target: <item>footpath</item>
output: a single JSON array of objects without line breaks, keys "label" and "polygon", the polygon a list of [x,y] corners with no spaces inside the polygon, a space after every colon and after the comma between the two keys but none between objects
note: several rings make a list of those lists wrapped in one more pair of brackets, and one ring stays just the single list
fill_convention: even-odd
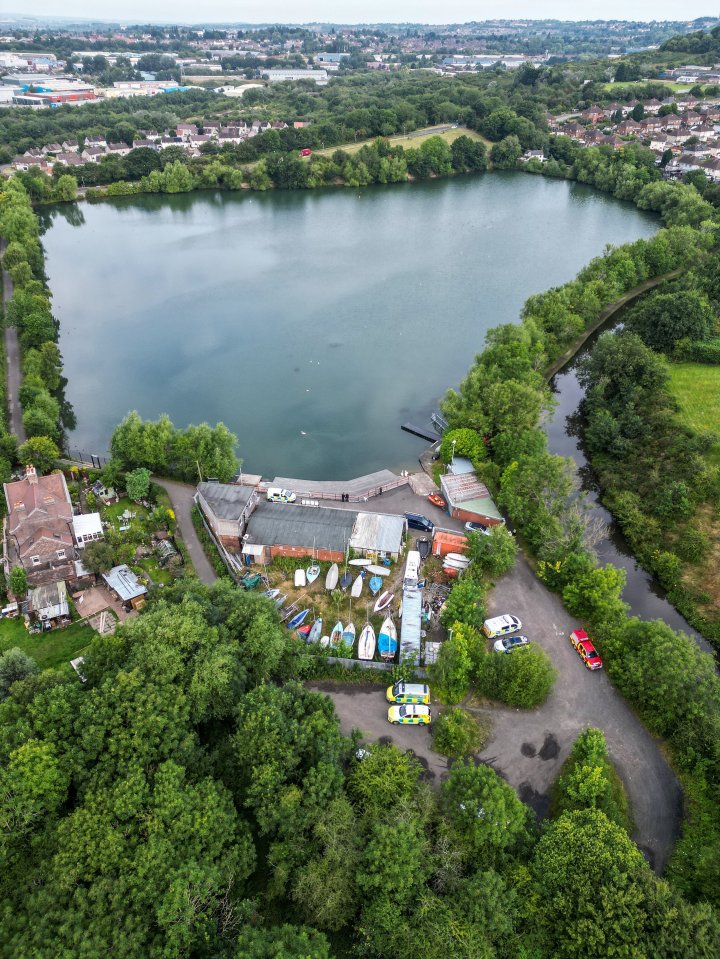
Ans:
[{"label": "footpath", "polygon": [[[6,385],[7,405],[10,429],[16,436],[20,444],[25,443],[26,437],[22,421],[22,413],[19,401],[19,391],[21,384],[21,362],[19,342],[16,327],[4,323],[4,338],[6,358]],[[13,284],[9,275],[3,268],[2,272],[3,292],[3,304],[5,311],[13,293]],[[6,244],[5,239],[0,239],[0,256],[4,255]]]}]

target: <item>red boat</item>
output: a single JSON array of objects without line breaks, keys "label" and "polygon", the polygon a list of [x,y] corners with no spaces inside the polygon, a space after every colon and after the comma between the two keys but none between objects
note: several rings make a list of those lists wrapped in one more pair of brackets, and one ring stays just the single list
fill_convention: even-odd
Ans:
[{"label": "red boat", "polygon": [[446,502],[439,494],[435,493],[430,493],[427,498],[434,505],[442,509],[446,508]]}]

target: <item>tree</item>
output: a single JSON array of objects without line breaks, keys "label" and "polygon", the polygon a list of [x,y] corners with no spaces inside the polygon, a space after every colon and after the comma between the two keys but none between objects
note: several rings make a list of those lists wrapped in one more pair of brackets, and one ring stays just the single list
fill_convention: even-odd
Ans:
[{"label": "tree", "polygon": [[417,760],[393,746],[373,744],[364,749],[363,758],[355,760],[348,774],[347,785],[348,793],[355,806],[371,819],[413,795],[421,770]]},{"label": "tree", "polygon": [[710,304],[705,296],[693,289],[674,293],[655,293],[629,311],[626,320],[628,329],[637,333],[648,346],[659,352],[671,353],[676,344],[683,339],[694,341],[707,339],[714,334],[716,321]]},{"label": "tree", "polygon": [[328,942],[323,934],[312,929],[288,925],[268,929],[260,928],[248,924],[243,926],[239,934],[234,955],[236,959],[332,959]]},{"label": "tree", "polygon": [[443,607],[441,615],[441,622],[445,628],[450,628],[459,623],[476,628],[480,627],[485,617],[486,606],[483,585],[475,578],[471,576],[465,576],[455,582],[446,602]]},{"label": "tree", "polygon": [[73,175],[64,174],[57,179],[54,190],[55,199],[60,202],[74,202],[77,198],[77,181]]},{"label": "tree", "polygon": [[11,570],[9,575],[8,582],[9,587],[13,595],[18,598],[24,597],[27,591],[28,585],[27,574],[25,570],[22,566],[14,566]]},{"label": "tree", "polygon": [[[531,867],[541,907],[532,912],[544,953],[567,959],[604,959],[609,955],[632,957],[645,956],[643,896],[637,882],[649,870],[640,852],[624,830],[610,822],[601,811],[594,809],[565,813],[551,825],[536,847]],[[577,897],[577,889],[591,890],[591,895]]]},{"label": "tree", "polygon": [[89,571],[98,575],[107,572],[115,565],[116,559],[116,555],[114,547],[106,541],[102,540],[97,540],[87,544],[84,549],[82,555],[82,560],[83,564]]},{"label": "tree", "polygon": [[478,633],[471,627],[457,621],[452,628],[450,636],[442,643],[436,661],[429,667],[429,674],[437,694],[444,703],[453,704],[461,701],[467,695],[474,661],[477,657],[479,648],[482,642]]},{"label": "tree", "polygon": [[136,502],[146,497],[150,488],[151,473],[148,469],[140,467],[126,474],[125,479],[125,487],[129,498]]},{"label": "tree", "polygon": [[461,758],[477,751],[484,746],[489,732],[482,728],[474,716],[460,708],[445,709],[434,721],[432,726],[433,740],[433,748],[444,755],[454,758]]},{"label": "tree", "polygon": [[517,136],[511,135],[506,137],[498,143],[494,144],[491,151],[491,159],[494,167],[498,169],[513,169],[522,153],[522,147]]},{"label": "tree", "polygon": [[623,788],[608,758],[606,741],[603,733],[600,729],[588,728],[579,735],[574,744],[570,756],[564,765],[562,773],[553,789],[553,807],[558,814],[578,809],[600,809],[610,821],[629,831],[630,823],[626,799]]},{"label": "tree", "polygon": [[498,578],[510,570],[514,565],[518,549],[516,540],[503,524],[490,527],[489,535],[485,535],[478,532],[470,532],[468,536],[468,547],[467,554],[476,568],[486,573],[493,578]]},{"label": "tree", "polygon": [[49,436],[37,436],[29,439],[18,448],[18,461],[24,465],[33,465],[42,473],[49,473],[54,467],[60,456],[60,452],[54,441]]},{"label": "tree", "polygon": [[494,651],[480,659],[476,679],[478,690],[484,695],[501,701],[511,706],[522,708],[532,708],[544,702],[552,689],[556,676],[556,671],[550,659],[543,649],[537,645],[532,644],[508,654]]},{"label": "tree", "polygon": [[38,672],[37,663],[19,647],[12,647],[0,655],[0,700],[7,699],[13,684]]},{"label": "tree", "polygon": [[528,838],[530,811],[518,798],[513,789],[508,785],[489,767],[475,764],[469,760],[461,760],[453,763],[448,777],[441,785],[441,806],[453,838],[458,844],[466,861],[474,866],[491,865],[501,859]]}]

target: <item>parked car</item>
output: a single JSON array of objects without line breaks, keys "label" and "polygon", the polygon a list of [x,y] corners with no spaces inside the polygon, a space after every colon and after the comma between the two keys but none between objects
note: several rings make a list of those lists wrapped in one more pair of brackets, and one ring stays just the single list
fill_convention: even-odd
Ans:
[{"label": "parked car", "polygon": [[403,681],[399,681],[386,689],[386,697],[388,702],[396,704],[429,704],[430,700],[430,692],[429,688],[426,684],[414,683],[410,683]]},{"label": "parked car", "polygon": [[506,636],[497,640],[494,644],[494,651],[499,652],[510,653],[517,649],[528,645],[530,641],[525,635],[514,635],[512,636]]},{"label": "parked car", "polygon": [[484,535],[490,535],[490,527],[482,524],[469,521],[465,523],[465,529],[474,532],[478,532]]},{"label": "parked car", "polygon": [[487,637],[492,639],[500,636],[518,631],[522,628],[522,624],[518,617],[511,614],[506,614],[488,619],[483,624],[483,631]]},{"label": "parked car", "polygon": [[299,156],[302,157],[306,157],[311,155],[312,154],[312,150],[308,148],[304,148],[299,151]]},{"label": "parked car", "polygon": [[591,641],[584,630],[576,629],[570,635],[571,643],[582,659],[586,667],[591,670],[601,669],[603,666],[601,658],[595,649]]},{"label": "parked car", "polygon": [[415,704],[409,705],[397,705],[391,706],[388,710],[388,721],[393,724],[411,724],[415,725],[424,724],[429,724],[431,721],[431,712],[429,707],[425,705]]},{"label": "parked car", "polygon": [[267,499],[269,502],[286,503],[293,503],[296,499],[296,494],[289,490],[281,488],[269,488],[267,492]]},{"label": "parked car", "polygon": [[446,508],[446,502],[443,497],[436,493],[430,493],[427,498],[429,502],[441,509]]},{"label": "parked car", "polygon": [[421,514],[406,512],[404,515],[410,528],[424,532],[428,532],[432,533],[434,530],[434,524],[426,517]]}]

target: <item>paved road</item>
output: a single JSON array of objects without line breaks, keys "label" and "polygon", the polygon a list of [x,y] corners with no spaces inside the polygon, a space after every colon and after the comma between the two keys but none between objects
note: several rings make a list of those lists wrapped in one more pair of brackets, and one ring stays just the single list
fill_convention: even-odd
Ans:
[{"label": "paved road", "polygon": [[[569,642],[569,633],[578,625],[563,608],[561,602],[534,575],[526,561],[520,557],[514,570],[497,585],[490,598],[490,614],[512,612],[520,616],[526,633],[548,651],[559,673],[553,693],[541,708],[527,712],[506,708],[487,709],[494,723],[492,737],[480,757],[495,768],[542,817],[547,811],[547,793],[580,730],[591,725],[605,730],[610,755],[628,791],[635,823],[633,837],[657,872],[662,872],[679,832],[682,809],[681,790],[657,743],[613,687],[605,673],[586,671]],[[385,737],[403,748],[412,748],[427,770],[428,779],[437,782],[447,773],[447,760],[432,751],[428,729],[391,727],[387,723],[383,690],[323,687],[333,698],[344,731],[359,727],[369,740]]]},{"label": "paved road", "polygon": [[200,580],[207,585],[211,585],[216,581],[217,576],[206,555],[192,523],[191,510],[194,503],[195,487],[191,485],[166,479],[153,478],[155,482],[166,490],[170,498],[180,532],[189,552],[195,570]]},{"label": "paved road", "polygon": [[[7,404],[10,430],[17,436],[19,444],[25,442],[26,437],[22,421],[22,413],[19,402],[19,391],[21,383],[20,360],[20,350],[16,327],[6,325],[4,332],[6,359],[6,382]],[[3,270],[2,274],[3,286],[3,297],[5,308],[13,293],[13,285],[9,274]],[[6,242],[3,238],[0,242],[0,255],[4,254]]]}]

